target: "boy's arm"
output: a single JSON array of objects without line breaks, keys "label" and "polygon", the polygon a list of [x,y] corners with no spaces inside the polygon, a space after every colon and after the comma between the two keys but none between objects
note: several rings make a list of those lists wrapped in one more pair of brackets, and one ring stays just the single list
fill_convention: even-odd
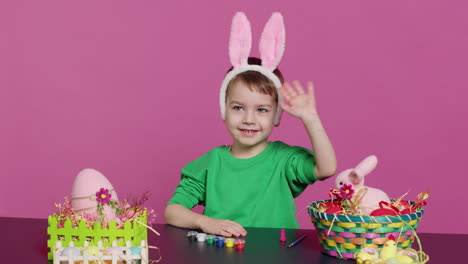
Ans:
[{"label": "boy's arm", "polygon": [[227,220],[216,219],[196,213],[179,204],[170,204],[166,206],[164,215],[167,223],[179,227],[193,229],[199,229],[206,233],[224,236],[226,237],[237,236],[246,236],[247,234],[246,230],[238,223],[233,221]]},{"label": "boy's arm", "polygon": [[315,160],[316,164],[315,169],[315,175],[320,179],[325,179],[335,174],[337,166],[336,156],[332,145],[317,113],[317,116],[305,117],[302,121],[309,135],[314,153]]},{"label": "boy's arm", "polygon": [[295,89],[288,83],[286,83],[279,89],[285,100],[279,103],[283,110],[296,117],[300,118],[304,125],[309,135],[314,153],[316,165],[315,168],[315,175],[320,179],[325,179],[335,174],[337,166],[336,156],[332,145],[322,124],[317,111],[316,106],[313,86],[312,82],[308,82],[308,91],[306,94],[298,81],[293,81]]}]

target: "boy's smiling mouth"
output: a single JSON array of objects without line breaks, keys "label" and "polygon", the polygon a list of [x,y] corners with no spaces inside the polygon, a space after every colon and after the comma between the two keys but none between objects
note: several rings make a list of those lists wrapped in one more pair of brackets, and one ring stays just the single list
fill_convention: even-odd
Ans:
[{"label": "boy's smiling mouth", "polygon": [[251,136],[256,134],[256,132],[257,134],[259,130],[247,129],[239,129],[240,132],[245,135]]}]

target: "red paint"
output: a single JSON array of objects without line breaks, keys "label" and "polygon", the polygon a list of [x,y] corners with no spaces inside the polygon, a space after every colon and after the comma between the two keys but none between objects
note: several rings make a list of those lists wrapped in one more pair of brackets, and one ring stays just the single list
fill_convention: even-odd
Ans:
[{"label": "red paint", "polygon": [[236,244],[236,249],[244,249],[245,245],[244,243],[240,243]]}]

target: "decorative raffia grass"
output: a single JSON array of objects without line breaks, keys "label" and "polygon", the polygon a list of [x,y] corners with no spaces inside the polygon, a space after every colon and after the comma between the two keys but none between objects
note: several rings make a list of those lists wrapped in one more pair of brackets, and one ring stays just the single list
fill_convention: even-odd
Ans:
[{"label": "decorative raffia grass", "polygon": [[[382,248],[390,235],[394,236],[396,240],[398,248],[405,249],[410,249],[414,240],[416,235],[415,231],[424,212],[424,207],[419,208],[415,213],[396,216],[381,216],[377,217],[369,216],[337,215],[320,212],[316,209],[319,205],[330,200],[322,200],[310,204],[308,208],[309,214],[316,228],[320,244],[327,255],[347,259],[354,259],[354,253],[359,252],[364,248],[369,247]],[[415,202],[408,202],[412,205]]]},{"label": "decorative raffia grass", "polygon": [[49,238],[47,244],[49,248],[48,259],[52,261],[55,247],[57,241],[61,241],[65,248],[73,241],[75,247],[80,247],[84,246],[84,242],[88,241],[90,245],[97,245],[100,240],[102,241],[102,246],[107,247],[112,246],[112,242],[116,241],[118,246],[125,246],[126,241],[131,241],[131,246],[139,246],[142,240],[147,241],[147,228],[145,227],[147,220],[146,210],[137,220],[145,225],[140,224],[132,221],[126,221],[124,224],[124,228],[117,228],[117,225],[115,221],[109,221],[109,228],[103,229],[100,223],[95,222],[92,228],[88,228],[84,220],[79,221],[78,228],[73,228],[71,222],[68,218],[64,223],[64,227],[59,228],[57,218],[55,214],[48,217],[48,226],[47,231]]}]

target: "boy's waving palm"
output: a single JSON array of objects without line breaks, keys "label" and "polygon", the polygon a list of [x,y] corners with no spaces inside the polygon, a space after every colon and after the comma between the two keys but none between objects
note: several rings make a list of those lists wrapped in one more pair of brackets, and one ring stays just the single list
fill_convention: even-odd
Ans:
[{"label": "boy's waving palm", "polygon": [[302,86],[299,81],[292,81],[293,86],[286,82],[283,85],[279,90],[283,96],[285,100],[278,103],[283,109],[285,111],[292,115],[301,119],[317,114],[313,83],[308,81],[307,86],[307,92],[305,92]]}]

